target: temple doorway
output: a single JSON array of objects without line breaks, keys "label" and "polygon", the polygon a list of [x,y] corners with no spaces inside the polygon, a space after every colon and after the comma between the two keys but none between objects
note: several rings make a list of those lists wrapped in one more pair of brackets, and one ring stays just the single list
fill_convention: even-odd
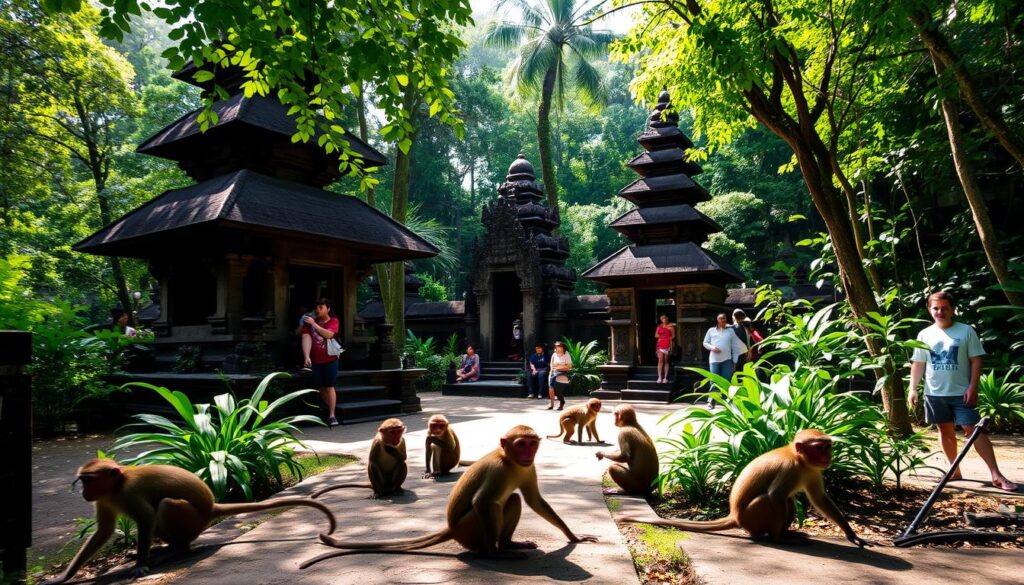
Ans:
[{"label": "temple doorway", "polygon": [[639,290],[638,322],[639,340],[639,348],[638,361],[639,365],[655,365],[657,362],[655,354],[655,347],[656,343],[655,334],[657,327],[660,322],[660,315],[665,314],[669,317],[670,323],[676,323],[677,319],[676,309],[672,291],[665,289]]},{"label": "temple doorway", "polygon": [[491,337],[492,343],[491,360],[507,360],[510,354],[522,352],[522,341],[525,337],[525,332],[521,332],[518,349],[513,337],[513,323],[523,311],[523,300],[519,279],[514,271],[493,272],[492,279],[493,292],[492,297],[493,317],[492,324],[493,328]]},{"label": "temple doorway", "polygon": [[289,322],[294,327],[298,326],[299,319],[304,312],[312,311],[316,300],[323,297],[328,298],[332,303],[332,309],[336,314],[340,314],[341,305],[336,306],[340,301],[336,296],[336,292],[341,290],[340,282],[336,282],[336,271],[332,268],[291,265],[289,269]]}]

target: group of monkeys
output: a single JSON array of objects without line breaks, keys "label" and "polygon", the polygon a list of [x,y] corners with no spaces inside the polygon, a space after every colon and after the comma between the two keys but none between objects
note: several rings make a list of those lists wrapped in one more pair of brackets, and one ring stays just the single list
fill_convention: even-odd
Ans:
[{"label": "group of monkeys", "polygon": [[[331,510],[315,499],[333,489],[358,487],[371,489],[375,498],[400,494],[408,472],[404,434],[406,426],[394,417],[382,422],[372,443],[367,464],[368,483],[346,483],[321,489],[310,497],[280,498],[258,503],[217,504],[209,487],[192,472],[167,465],[123,466],[110,459],[93,459],[78,469],[76,481],[82,481],[84,498],[95,505],[97,527],[61,575],[43,585],[61,583],[73,577],[113,534],[118,514],[130,517],[138,527],[138,546],[134,577],[148,573],[150,547],[155,536],[171,547],[187,549],[215,518],[282,507],[305,506],[318,509],[328,518],[329,530],[319,535],[322,543],[343,550],[322,555],[303,563],[302,568],[330,557],[368,551],[397,552],[421,549],[452,540],[482,556],[520,558],[523,550],[537,548],[534,542],[513,540],[524,503],[563,533],[570,542],[595,542],[597,537],[575,534],[541,495],[534,461],[542,438],[525,424],[513,427],[501,437],[499,447],[475,462],[462,461],[459,440],[445,415],[433,415],[427,424],[425,478],[436,478],[461,465],[469,467],[456,482],[448,498],[445,528],[420,537],[390,541],[352,542],[332,537],[337,522]],[[729,515],[719,520],[702,522],[640,517],[622,517],[624,522],[645,522],[695,531],[717,531],[740,527],[755,538],[766,537],[775,543],[802,540],[802,535],[789,529],[795,514],[794,497],[803,491],[815,508],[843,530],[848,540],[860,546],[871,544],[857,536],[841,512],[825,492],[822,473],[832,462],[832,439],[816,429],[798,432],[793,442],[754,459],[737,478],[731,489]],[[658,457],[653,441],[638,423],[635,408],[625,403],[614,410],[620,450],[612,452],[597,451],[596,458],[613,460],[608,473],[620,488],[604,490],[609,493],[649,496],[658,473]],[[596,397],[559,413],[560,434],[549,436],[570,443],[575,429],[580,444],[584,428],[590,439],[599,441],[595,421],[603,405]]]}]

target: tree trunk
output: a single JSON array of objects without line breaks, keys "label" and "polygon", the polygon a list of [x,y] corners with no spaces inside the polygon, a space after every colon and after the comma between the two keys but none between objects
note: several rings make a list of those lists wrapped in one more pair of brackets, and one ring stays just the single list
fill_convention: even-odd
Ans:
[{"label": "tree trunk", "polygon": [[978,234],[990,266],[1005,295],[1010,303],[1017,306],[1024,306],[1024,294],[1011,291],[1004,287],[1013,279],[1009,272],[1006,259],[999,246],[998,237],[976,178],[972,163],[966,148],[959,116],[959,109],[954,99],[945,95],[944,84],[942,79],[946,66],[938,55],[933,51],[929,51],[938,81],[941,98],[941,105],[955,168],[970,208]]},{"label": "tree trunk", "polygon": [[966,65],[960,58],[941,31],[933,25],[931,13],[918,11],[912,13],[910,18],[925,46],[931,54],[933,61],[951,69],[962,98],[972,111],[983,127],[994,136],[997,140],[1020,165],[1024,168],[1024,143],[1007,125],[998,108],[990,107],[980,93]]},{"label": "tree trunk", "polygon": [[558,192],[553,164],[552,152],[550,120],[551,103],[556,79],[556,66],[552,66],[545,75],[538,111],[537,125],[538,145],[542,170],[542,177],[547,196],[548,207],[558,210]]}]

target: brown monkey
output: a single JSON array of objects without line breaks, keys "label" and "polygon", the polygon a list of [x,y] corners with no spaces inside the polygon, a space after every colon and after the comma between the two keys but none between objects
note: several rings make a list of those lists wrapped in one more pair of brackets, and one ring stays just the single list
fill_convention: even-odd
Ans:
[{"label": "brown monkey", "polygon": [[186,549],[205,529],[213,518],[291,506],[309,506],[321,511],[328,517],[331,533],[337,524],[334,515],[323,505],[305,498],[291,497],[255,503],[217,504],[209,487],[192,472],[169,465],[122,466],[112,459],[93,459],[78,469],[76,482],[82,481],[84,499],[95,504],[96,529],[75,556],[61,576],[46,583],[57,584],[68,580],[103,546],[113,533],[118,515],[126,515],[136,523],[138,535],[137,559],[132,577],[148,574],[149,553],[154,536],[171,546]]},{"label": "brown monkey", "polygon": [[598,451],[595,456],[600,460],[606,458],[615,462],[608,469],[609,475],[622,489],[611,488],[604,490],[604,494],[625,494],[646,496],[651,492],[653,483],[659,472],[658,456],[654,443],[638,422],[635,410],[631,405],[626,404],[617,406],[614,412],[615,425],[620,428],[618,437],[619,451],[615,452]]},{"label": "brown monkey", "polygon": [[789,530],[795,511],[793,500],[796,493],[804,492],[816,509],[843,530],[848,540],[861,547],[870,544],[855,533],[841,512],[827,494],[824,488],[822,473],[832,462],[832,442],[829,436],[817,430],[804,430],[798,433],[791,444],[771,451],[756,458],[737,477],[730,494],[730,514],[719,520],[705,522],[624,517],[625,522],[644,522],[696,531],[718,531],[733,528],[742,528],[755,538],[767,535],[774,543],[801,535]]},{"label": "brown monkey", "polygon": [[602,407],[601,399],[591,398],[585,404],[581,404],[571,407],[563,412],[559,417],[561,432],[546,438],[559,438],[564,434],[564,443],[570,443],[574,428],[578,426],[577,435],[577,442],[582,443],[583,430],[586,426],[588,440],[595,440],[601,443],[596,430],[596,418]]},{"label": "brown monkey", "polygon": [[499,448],[474,463],[457,481],[448,499],[446,528],[432,534],[410,539],[374,542],[347,542],[324,535],[323,542],[336,548],[351,549],[347,552],[331,553],[304,562],[303,568],[326,558],[356,551],[391,552],[409,551],[425,548],[451,540],[483,556],[517,557],[522,555],[514,550],[536,548],[536,543],[511,540],[520,519],[522,501],[559,530],[572,542],[596,542],[596,537],[575,535],[540,494],[536,469],[533,464],[541,439],[531,427],[515,426],[502,437]]},{"label": "brown monkey", "polygon": [[349,488],[368,488],[373,489],[373,498],[403,494],[402,485],[408,474],[406,445],[403,436],[407,426],[398,418],[390,418],[382,422],[375,437],[372,442],[368,458],[367,471],[370,483],[346,483],[328,487],[313,493],[311,497],[316,498],[325,493],[336,489]]},{"label": "brown monkey", "polygon": [[447,474],[455,467],[459,465],[461,452],[459,439],[451,428],[448,420],[444,415],[436,414],[431,417],[428,422],[428,430],[425,444],[426,458],[424,478],[433,478]]}]

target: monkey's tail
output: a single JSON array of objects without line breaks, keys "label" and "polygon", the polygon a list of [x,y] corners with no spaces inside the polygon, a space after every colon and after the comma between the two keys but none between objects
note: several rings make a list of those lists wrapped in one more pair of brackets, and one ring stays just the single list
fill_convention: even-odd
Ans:
[{"label": "monkey's tail", "polygon": [[327,492],[338,489],[349,488],[361,488],[374,489],[370,483],[345,483],[327,487],[312,493],[311,498],[315,499]]},{"label": "monkey's tail", "polygon": [[330,529],[328,535],[336,530],[336,519],[333,513],[324,505],[308,498],[294,497],[286,497],[262,502],[226,504],[215,504],[212,511],[213,517],[236,515],[251,512],[263,511],[271,509],[298,506],[303,506],[318,509],[326,515],[329,521]]},{"label": "monkey's tail", "polygon": [[651,517],[622,516],[619,520],[623,522],[642,523],[647,523],[657,525],[674,527],[679,529],[702,532],[709,532],[726,530],[732,528],[739,528],[739,524],[730,516],[711,521],[691,521]]},{"label": "monkey's tail", "polygon": [[336,548],[364,551],[391,551],[395,552],[416,550],[430,547],[453,539],[448,527],[434,533],[415,538],[372,542],[346,542],[324,534],[320,534],[320,539],[323,543]]}]

